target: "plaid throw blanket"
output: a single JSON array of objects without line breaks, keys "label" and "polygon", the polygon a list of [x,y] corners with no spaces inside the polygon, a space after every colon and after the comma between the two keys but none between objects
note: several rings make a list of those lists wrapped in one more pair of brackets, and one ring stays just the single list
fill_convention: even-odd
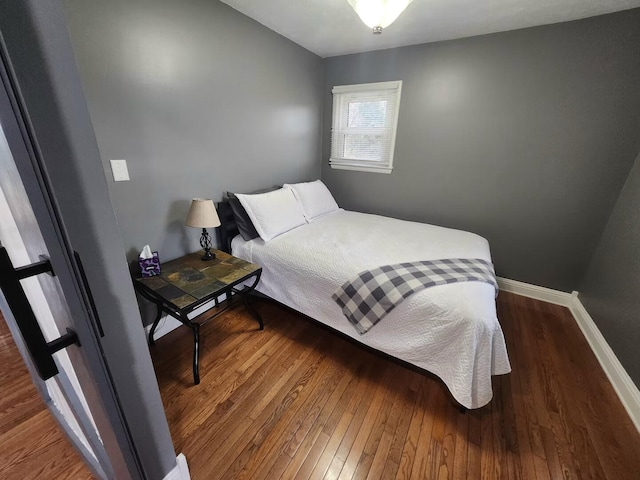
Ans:
[{"label": "plaid throw blanket", "polygon": [[339,288],[332,297],[342,309],[344,314],[360,334],[364,334],[406,298],[410,295],[423,289],[439,285],[461,282],[476,281],[485,282],[494,286],[497,294],[498,288],[492,263],[482,259],[439,259],[441,260],[422,261],[383,266],[362,272]]}]

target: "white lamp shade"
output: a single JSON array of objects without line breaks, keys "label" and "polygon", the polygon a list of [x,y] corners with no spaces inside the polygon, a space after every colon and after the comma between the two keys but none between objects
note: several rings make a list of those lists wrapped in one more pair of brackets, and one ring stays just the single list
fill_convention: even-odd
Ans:
[{"label": "white lamp shade", "polygon": [[398,18],[398,17],[413,0],[348,0],[348,2],[358,14],[365,25],[371,28],[378,27],[385,28]]},{"label": "white lamp shade", "polygon": [[193,198],[185,223],[186,226],[201,228],[211,228],[220,226],[221,224],[216,210],[213,201],[209,199]]}]

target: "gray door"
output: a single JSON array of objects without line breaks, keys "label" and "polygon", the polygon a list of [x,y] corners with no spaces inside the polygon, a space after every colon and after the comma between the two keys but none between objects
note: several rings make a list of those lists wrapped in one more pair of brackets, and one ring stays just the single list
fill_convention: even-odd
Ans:
[{"label": "gray door", "polygon": [[33,154],[34,148],[14,100],[5,75],[0,76],[0,163],[0,307],[35,384],[52,414],[97,478],[142,478],[140,466],[115,395],[103,357],[99,340],[103,330],[89,288],[83,276],[82,260],[74,251],[65,235],[64,226],[48,188],[46,171]]}]

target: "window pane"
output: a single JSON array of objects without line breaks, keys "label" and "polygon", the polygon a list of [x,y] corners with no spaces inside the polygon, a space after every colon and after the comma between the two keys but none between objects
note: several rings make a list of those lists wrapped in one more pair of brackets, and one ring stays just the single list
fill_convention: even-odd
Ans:
[{"label": "window pane", "polygon": [[371,127],[376,128],[385,126],[387,105],[387,100],[380,100],[378,101],[354,102],[349,102],[348,109],[348,119],[347,123],[348,127]]},{"label": "window pane", "polygon": [[343,158],[348,159],[355,159],[373,161],[381,161],[383,158],[384,135],[355,135],[347,134],[344,138],[344,154]]}]

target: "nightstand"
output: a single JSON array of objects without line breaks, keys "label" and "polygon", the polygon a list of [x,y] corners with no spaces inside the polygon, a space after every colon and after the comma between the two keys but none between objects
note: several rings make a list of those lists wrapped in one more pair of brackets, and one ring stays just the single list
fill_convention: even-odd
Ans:
[{"label": "nightstand", "polygon": [[[262,319],[248,301],[248,294],[254,290],[260,279],[262,270],[259,266],[214,249],[216,258],[210,261],[201,260],[203,252],[196,252],[162,264],[162,274],[151,277],[134,278],[135,289],[145,298],[157,305],[157,314],[149,334],[149,344],[154,345],[153,335],[164,311],[192,329],[194,340],[193,367],[194,384],[199,384],[199,328],[242,300],[247,309],[258,322],[262,331],[264,327]],[[196,322],[189,319],[188,315],[208,302],[212,302],[211,308],[223,307],[204,322]],[[251,285],[242,285],[249,281]]]}]

